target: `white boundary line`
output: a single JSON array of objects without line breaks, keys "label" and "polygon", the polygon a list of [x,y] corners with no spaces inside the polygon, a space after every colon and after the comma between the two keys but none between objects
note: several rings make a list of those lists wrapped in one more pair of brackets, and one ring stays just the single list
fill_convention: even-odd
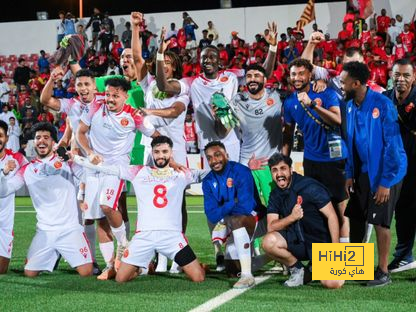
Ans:
[{"label": "white boundary line", "polygon": [[[242,294],[252,288],[247,288],[245,289],[231,289],[211,299],[199,306],[189,311],[190,312],[206,312],[211,311],[226,303],[230,301],[236,297]],[[267,280],[272,276],[269,275],[267,276],[261,276],[255,277],[256,285],[257,285]]]}]

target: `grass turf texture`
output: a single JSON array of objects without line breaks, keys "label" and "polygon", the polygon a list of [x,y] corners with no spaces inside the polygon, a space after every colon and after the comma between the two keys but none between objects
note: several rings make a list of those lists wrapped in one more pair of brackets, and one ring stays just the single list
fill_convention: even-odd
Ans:
[{"label": "grass turf texture", "polygon": [[[29,198],[16,198],[16,205],[14,250],[8,274],[0,277],[0,311],[76,311],[101,310],[138,311],[142,310],[163,311],[187,311],[230,289],[236,280],[215,272],[208,273],[205,283],[196,284],[187,280],[183,274],[178,275],[160,274],[162,275],[141,277],[129,283],[119,285],[112,281],[99,282],[93,277],[81,279],[65,262],[61,260],[58,270],[52,273],[44,273],[40,277],[33,279],[23,277],[23,268],[27,250],[35,231],[35,213],[25,211],[34,211]],[[341,290],[324,290],[317,281],[306,286],[295,289],[287,289],[281,285],[288,277],[280,275],[274,275],[268,280],[218,308],[217,311],[335,311],[416,311],[416,270],[393,274],[393,284],[383,288],[369,289],[354,281],[349,281]],[[208,263],[214,272],[215,262],[202,205],[202,198],[198,196],[187,196],[188,218],[187,235],[191,245],[201,262]],[[129,196],[128,200],[130,223],[135,225],[135,199]],[[97,260],[102,268],[104,264],[97,245]],[[396,244],[394,234],[392,245]],[[372,243],[376,239],[373,232]]]}]

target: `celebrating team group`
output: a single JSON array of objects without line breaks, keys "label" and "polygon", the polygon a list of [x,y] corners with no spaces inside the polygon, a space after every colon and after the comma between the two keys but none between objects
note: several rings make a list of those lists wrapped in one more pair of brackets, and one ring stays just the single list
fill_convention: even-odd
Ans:
[{"label": "celebrating team group", "polygon": [[[283,285],[291,288],[311,282],[313,243],[366,242],[374,225],[377,244],[378,266],[368,286],[383,286],[392,282],[390,274],[413,267],[412,252],[416,228],[416,112],[413,104],[416,100],[415,73],[411,61],[398,59],[393,67],[394,89],[381,94],[378,86],[368,81],[370,74],[360,49],[350,48],[345,51],[342,74],[332,77],[327,70],[312,64],[314,47],[324,38],[321,33],[313,33],[301,57],[289,63],[289,78],[293,91],[282,104],[280,92],[264,87],[275,66],[277,47],[277,27],[275,23],[268,24],[268,55],[263,65],[249,65],[243,74],[222,69],[218,49],[214,46],[206,46],[200,53],[201,74],[193,78],[182,78],[182,65],[178,56],[167,49],[169,43],[163,28],[154,71],[147,67],[142,56],[139,28],[144,15],[135,11],[131,15],[132,47],[124,49],[119,62],[124,75],[97,77],[73,61],[67,67],[56,66],[41,94],[41,102],[51,109],[67,114],[67,129],[59,143],[54,126],[44,122],[36,123],[32,129],[37,157],[29,162],[20,154],[6,149],[8,125],[0,120],[0,273],[6,273],[12,253],[15,192],[26,184],[36,212],[37,221],[36,232],[28,251],[23,274],[33,278],[43,271],[52,271],[61,256],[82,276],[96,275],[100,281],[115,278],[117,282],[125,282],[152,272],[152,260],[157,257],[156,271],[166,271],[167,259],[172,259],[171,273],[182,271],[194,282],[204,282],[206,267],[200,264],[185,235],[187,223],[184,191],[190,184],[202,182],[204,206],[218,270],[240,276],[233,288],[247,288],[255,285],[254,272],[273,259],[289,269],[290,277]],[[187,169],[186,148],[183,134],[186,109],[191,102],[194,110],[202,169]],[[78,96],[71,99],[52,98],[54,82],[62,77],[68,69],[73,72]],[[302,132],[304,143],[303,176],[293,171],[290,155],[295,133]],[[134,188],[137,205],[137,222],[134,236],[130,239],[130,230],[126,205],[127,182]],[[388,264],[391,236],[390,227],[395,213],[397,244],[392,262]],[[107,267],[101,273],[95,261],[96,240]],[[325,288],[341,288],[344,281],[320,281]],[[254,241],[262,240],[263,254],[254,247]]]}]

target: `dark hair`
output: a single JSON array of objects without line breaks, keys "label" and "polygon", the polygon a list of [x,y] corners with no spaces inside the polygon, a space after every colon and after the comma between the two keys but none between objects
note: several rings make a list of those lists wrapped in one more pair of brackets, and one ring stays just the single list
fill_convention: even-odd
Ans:
[{"label": "dark hair", "polygon": [[173,78],[178,79],[178,80],[182,78],[183,74],[182,76],[183,71],[182,62],[178,54],[172,51],[168,51],[170,50],[164,52],[164,55],[169,57],[173,63],[172,66],[174,69],[173,74]]},{"label": "dark hair", "polygon": [[93,79],[94,79],[95,75],[94,74],[91,70],[87,69],[82,69],[80,70],[76,73],[75,78],[84,77],[89,77]]},{"label": "dark hair", "polygon": [[0,129],[1,127],[4,131],[6,136],[7,136],[8,129],[8,125],[5,121],[1,120],[0,121]]},{"label": "dark hair", "polygon": [[292,67],[305,67],[308,71],[312,72],[313,70],[313,66],[309,60],[302,58],[297,58],[299,59],[295,59],[291,62],[290,63],[288,68],[289,70],[289,72]]},{"label": "dark hair", "polygon": [[210,142],[205,146],[204,151],[205,153],[209,148],[217,146],[223,148],[225,150],[226,150],[225,145],[220,141],[212,141]]},{"label": "dark hair", "polygon": [[8,120],[13,120],[11,119],[15,120],[17,119],[13,116],[12,116],[8,118],[10,119]]},{"label": "dark hair", "polygon": [[46,53],[45,52],[44,50],[40,50],[41,55],[42,53]]},{"label": "dark hair", "polygon": [[413,65],[410,59],[408,58],[403,58],[395,60],[393,67],[395,65],[411,65],[413,68]]},{"label": "dark hair", "polygon": [[361,56],[363,56],[362,50],[360,48],[354,47],[350,47],[345,50],[345,56],[350,57],[354,56],[353,55],[358,53]]},{"label": "dark hair", "polygon": [[20,62],[25,61],[25,58],[22,57],[18,59],[18,63],[22,63]]},{"label": "dark hair", "polygon": [[247,67],[245,71],[246,75],[248,71],[252,70],[256,70],[261,72],[262,74],[263,72],[264,77],[268,78],[267,77],[266,72],[263,66],[256,64],[252,64],[248,66]]},{"label": "dark hair", "polygon": [[111,78],[106,80],[105,82],[105,86],[110,86],[116,88],[120,88],[124,91],[126,92],[131,89],[131,84],[124,78],[118,78],[114,77],[116,78]]},{"label": "dark hair", "polygon": [[207,45],[209,46],[205,46],[201,51],[201,53],[206,49],[210,49],[215,50],[215,51],[219,57],[219,50],[216,46],[212,45]]},{"label": "dark hair", "polygon": [[51,123],[47,122],[41,122],[34,124],[31,129],[31,131],[34,138],[36,134],[36,132],[41,131],[48,131],[55,142],[58,142],[56,130],[54,126]]},{"label": "dark hair", "polygon": [[274,153],[269,159],[268,161],[268,165],[270,168],[275,165],[283,161],[286,164],[290,167],[292,166],[292,159],[288,156],[278,153]]},{"label": "dark hair", "polygon": [[166,136],[161,135],[154,138],[151,143],[151,147],[153,148],[158,145],[161,144],[168,144],[170,147],[171,148],[173,147],[173,143],[171,139],[170,138]]},{"label": "dark hair", "polygon": [[350,77],[359,81],[362,85],[366,84],[370,76],[370,72],[367,65],[366,64],[355,61],[353,62],[349,62],[343,65],[343,71],[346,71]]}]

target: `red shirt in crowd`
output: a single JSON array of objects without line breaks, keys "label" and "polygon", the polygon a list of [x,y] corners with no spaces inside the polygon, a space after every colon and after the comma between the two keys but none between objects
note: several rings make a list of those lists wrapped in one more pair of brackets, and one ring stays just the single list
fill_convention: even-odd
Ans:
[{"label": "red shirt in crowd", "polygon": [[191,122],[185,122],[184,130],[185,136],[185,141],[188,142],[196,142],[196,137],[195,122],[193,121]]},{"label": "red shirt in crowd", "polygon": [[386,16],[378,16],[376,20],[377,20],[377,31],[381,33],[386,33],[390,23],[390,17]]},{"label": "red shirt in crowd", "polygon": [[295,45],[296,49],[297,48],[299,55],[301,55],[304,49],[303,42],[302,40],[296,40]]},{"label": "red shirt in crowd", "polygon": [[341,30],[338,34],[338,38],[340,41],[344,41],[348,40],[351,36],[351,33],[347,30]]},{"label": "red shirt in crowd", "polygon": [[401,37],[402,41],[403,44],[407,47],[407,51],[410,52],[413,50],[413,42],[415,38],[415,34],[409,31],[410,32],[406,32],[408,33],[402,32],[399,36]]},{"label": "red shirt in crowd", "polygon": [[177,41],[180,48],[185,48],[186,46],[186,39],[185,30],[182,28],[181,27],[178,31],[177,36]]},{"label": "red shirt in crowd", "polygon": [[404,57],[407,51],[407,49],[405,45],[403,44],[396,44],[393,49],[394,52],[393,52],[396,58],[396,59],[400,59]]},{"label": "red shirt in crowd", "polygon": [[370,80],[384,87],[387,85],[387,79],[388,81],[387,72],[387,66],[385,62],[380,62],[382,63],[376,62],[372,62],[369,64],[370,72]]},{"label": "red shirt in crowd", "polygon": [[361,35],[361,42],[363,47],[365,43],[370,43],[370,48],[371,46],[371,32],[369,31],[363,31]]},{"label": "red shirt in crowd", "polygon": [[193,65],[189,63],[183,63],[182,66],[183,73],[183,77],[188,77],[192,76],[193,72]]},{"label": "red shirt in crowd", "polygon": [[321,46],[324,52],[324,55],[327,54],[333,55],[337,47],[337,45],[335,41],[333,40],[329,40],[327,41],[323,41],[321,44]]},{"label": "red shirt in crowd", "polygon": [[396,59],[395,55],[387,55],[386,53],[386,57],[387,67],[389,70],[392,69],[392,68],[394,64],[395,59]]}]

